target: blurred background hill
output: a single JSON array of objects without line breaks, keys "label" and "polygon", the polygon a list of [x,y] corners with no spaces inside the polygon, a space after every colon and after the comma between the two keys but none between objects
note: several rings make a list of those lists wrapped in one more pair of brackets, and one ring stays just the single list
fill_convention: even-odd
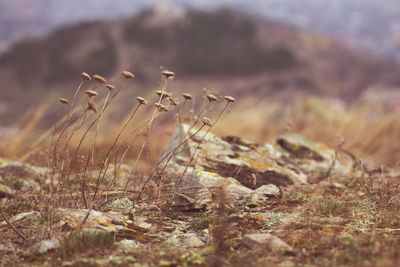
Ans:
[{"label": "blurred background hill", "polygon": [[[137,95],[148,96],[159,87],[160,65],[177,73],[171,88],[177,95],[186,91],[200,96],[203,87],[219,96],[229,94],[241,100],[226,122],[216,127],[217,134],[239,134],[254,141],[263,142],[290,129],[319,141],[332,142],[338,133],[348,139],[348,148],[394,165],[400,150],[390,142],[390,154],[384,138],[397,138],[400,129],[394,121],[400,106],[400,4],[393,0],[314,0],[292,1],[287,0],[209,1],[172,0],[168,1],[142,0],[88,0],[84,1],[30,0],[1,0],[0,5],[0,116],[3,125],[0,136],[12,135],[19,130],[6,131],[5,125],[29,125],[29,117],[39,106],[47,110],[37,124],[45,129],[55,118],[56,99],[63,97],[70,98],[80,81],[81,71],[103,75],[109,82],[119,85],[121,70],[129,70],[136,74],[135,82],[123,94],[118,111],[120,115],[131,108],[132,99]],[[370,131],[370,125],[374,125],[374,131]],[[359,137],[368,132],[368,137]],[[367,140],[365,144],[359,140]]]},{"label": "blurred background hill", "polygon": [[[14,44],[0,55],[0,77],[7,88],[0,91],[2,99],[15,100],[29,95],[31,101],[45,92],[65,91],[78,82],[80,72],[99,73],[110,78],[122,69],[132,69],[136,74],[139,81],[145,83],[153,80],[161,65],[177,71],[181,87],[192,83],[197,83],[199,79],[208,80],[204,86],[212,86],[223,92],[228,90],[237,95],[268,95],[286,90],[305,92],[322,95],[333,95],[346,98],[354,98],[367,88],[378,85],[390,87],[396,86],[400,83],[398,63],[391,57],[369,53],[351,48],[328,36],[312,32],[286,23],[274,21],[263,16],[240,12],[232,9],[202,10],[164,9],[158,6],[158,9],[142,11],[133,17],[107,21],[99,21],[81,22],[79,12],[67,21],[55,15],[49,16],[45,25],[51,25],[56,28],[53,32],[41,37],[26,38]],[[31,8],[44,8],[42,20],[52,11],[52,6],[38,0]],[[22,19],[18,20],[20,25],[31,24],[44,32],[46,27],[40,26],[41,22],[31,23],[28,15],[26,21]],[[109,17],[118,16],[111,8]],[[53,25],[65,25],[74,22],[72,26],[56,27]],[[57,18],[57,22],[47,23]],[[21,1],[21,5],[30,1]],[[71,9],[71,14],[75,14],[75,10]]]},{"label": "blurred background hill", "polygon": [[66,1],[50,0],[1,0],[0,5],[0,49],[4,51],[10,44],[27,36],[42,36],[59,27],[70,24],[75,24],[83,21],[106,20],[133,16],[144,9],[155,8],[170,15],[180,15],[188,8],[208,10],[222,7],[226,7],[258,14],[290,23],[315,31],[332,35],[347,43],[379,53],[391,54],[399,57],[400,49],[400,8],[397,0],[305,0],[301,1],[283,0],[257,0],[241,1],[223,0],[217,1],[205,0],[201,1],[181,0],[164,0],[160,1],[154,0],[116,0],[112,1],[102,0],[88,0],[84,1],[70,0]]}]

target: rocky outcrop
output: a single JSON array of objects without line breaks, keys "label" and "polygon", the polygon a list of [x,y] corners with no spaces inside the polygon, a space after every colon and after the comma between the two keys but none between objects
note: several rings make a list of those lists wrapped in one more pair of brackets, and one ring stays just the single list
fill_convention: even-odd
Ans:
[{"label": "rocky outcrop", "polygon": [[[160,158],[159,170],[163,170],[167,175],[174,177],[178,188],[182,190],[189,190],[201,188],[211,189],[223,185],[230,198],[243,201],[261,201],[267,198],[279,195],[279,186],[285,187],[291,185],[308,184],[308,178],[317,176],[322,179],[329,173],[350,174],[353,170],[353,160],[351,156],[343,153],[337,156],[334,149],[322,144],[314,143],[299,135],[287,135],[279,137],[274,145],[267,143],[263,145],[252,143],[237,137],[229,137],[220,138],[209,132],[201,131],[197,133],[187,125],[182,125],[180,130],[176,131]],[[181,132],[185,132],[185,136],[181,136]],[[202,196],[206,195],[203,190]]]},{"label": "rocky outcrop", "polygon": [[0,198],[8,197],[12,195],[15,191],[22,192],[26,192],[39,191],[40,183],[39,184],[40,177],[46,177],[49,172],[48,168],[43,168],[30,165],[14,161],[7,160],[0,158]]},{"label": "rocky outcrop", "polygon": [[256,233],[252,234],[247,234],[243,237],[242,242],[246,245],[251,248],[260,248],[273,251],[274,252],[279,252],[288,253],[292,252],[293,249],[286,243],[276,236],[268,233]]}]

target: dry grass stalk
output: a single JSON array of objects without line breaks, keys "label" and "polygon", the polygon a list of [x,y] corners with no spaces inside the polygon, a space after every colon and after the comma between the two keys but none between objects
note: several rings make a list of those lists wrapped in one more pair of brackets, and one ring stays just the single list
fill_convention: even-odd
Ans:
[{"label": "dry grass stalk", "polygon": [[133,78],[136,76],[134,74],[128,71],[122,71],[121,74],[122,75],[126,78],[129,79]]},{"label": "dry grass stalk", "polygon": [[155,103],[154,105],[155,105],[159,112],[169,112],[169,109],[165,106],[164,105],[159,103]]},{"label": "dry grass stalk", "polygon": [[167,98],[169,99],[171,107],[172,106],[178,107],[179,103],[178,100],[172,97]]},{"label": "dry grass stalk", "polygon": [[159,90],[155,92],[161,99],[167,98],[168,97],[172,97],[172,95],[166,91],[163,90]]},{"label": "dry grass stalk", "polygon": [[95,74],[94,76],[93,74],[93,79],[97,81],[98,83],[107,84],[107,80],[103,77],[97,74]]},{"label": "dry grass stalk", "polygon": [[28,238],[24,237],[26,236],[24,235],[13,225],[11,223],[8,219],[4,212],[2,208],[2,205],[0,205],[0,213],[3,218],[6,222],[16,234],[22,238],[23,240],[28,242],[29,241]]},{"label": "dry grass stalk", "polygon": [[88,109],[94,111],[96,114],[98,111],[98,109],[94,101],[90,98],[88,101]]},{"label": "dry grass stalk", "polygon": [[167,78],[165,79],[172,80],[174,78],[175,74],[174,72],[166,70],[162,71],[161,74],[165,77]]},{"label": "dry grass stalk", "polygon": [[93,97],[98,95],[97,91],[93,90],[86,90],[85,92],[89,97]]},{"label": "dry grass stalk", "polygon": [[143,105],[147,105],[148,103],[148,101],[142,97],[137,97],[137,99],[139,103],[139,104]]},{"label": "dry grass stalk", "polygon": [[188,168],[191,164],[193,160],[195,155],[198,150],[204,139],[207,135],[211,129],[218,121],[229,105],[229,104],[233,102],[228,100],[227,101],[224,107],[218,115],[214,122],[211,122],[211,120],[205,117],[202,118],[203,126],[208,126],[208,128],[207,130],[202,137],[202,138],[196,147],[187,164],[186,164],[184,169],[180,175],[176,184],[177,185],[180,183]]},{"label": "dry grass stalk", "polygon": [[203,124],[209,127],[212,127],[213,125],[213,124],[209,118],[205,117],[204,116],[201,120]]},{"label": "dry grass stalk", "polygon": [[[165,154],[157,163],[154,167],[152,172],[143,184],[141,189],[139,192],[137,199],[140,199],[142,193],[148,182],[152,180],[157,171],[160,175],[162,175],[168,165],[169,162],[174,154],[180,147],[184,145],[191,139],[201,131],[205,125],[204,123],[197,131],[192,134],[186,139],[182,141],[175,147],[170,151]],[[159,169],[160,165],[167,159],[168,160],[160,172]]]},{"label": "dry grass stalk", "polygon": [[226,228],[228,217],[226,207],[227,199],[225,189],[224,187],[220,187],[213,193],[213,197],[216,205],[213,209],[213,215],[211,223],[209,227],[209,231],[211,236],[211,243],[215,246],[217,250],[215,254],[216,258],[214,260],[214,266],[221,266],[222,262],[222,255],[227,248],[226,244],[227,226]]},{"label": "dry grass stalk", "polygon": [[213,101],[217,102],[218,100],[218,99],[215,95],[209,94],[205,94],[206,99],[207,98],[209,102],[213,102]]},{"label": "dry grass stalk", "polygon": [[105,86],[109,91],[113,91],[117,88],[116,87],[110,84],[106,84]]},{"label": "dry grass stalk", "polygon": [[236,101],[235,98],[234,98],[231,96],[224,96],[224,99],[229,102],[235,102]]},{"label": "dry grass stalk", "polygon": [[68,104],[69,102],[70,101],[64,98],[60,98],[59,101],[60,103],[64,104]]},{"label": "dry grass stalk", "polygon": [[90,75],[88,73],[84,72],[83,71],[81,75],[84,80],[89,80],[90,82],[91,78]]},{"label": "dry grass stalk", "polygon": [[187,93],[183,93],[182,96],[183,96],[185,100],[192,100],[193,97],[191,97],[193,96]]}]

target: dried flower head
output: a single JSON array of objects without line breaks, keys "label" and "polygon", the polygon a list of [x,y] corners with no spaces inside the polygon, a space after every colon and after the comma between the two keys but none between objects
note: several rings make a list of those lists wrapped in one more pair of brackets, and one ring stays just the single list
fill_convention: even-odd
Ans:
[{"label": "dried flower head", "polygon": [[215,96],[211,94],[205,94],[205,95],[209,101],[209,102],[218,101],[218,98]]},{"label": "dried flower head", "polygon": [[148,101],[142,97],[137,97],[137,101],[138,100],[140,105],[147,105],[148,103]]},{"label": "dried flower head", "polygon": [[88,101],[88,109],[91,110],[93,110],[96,114],[98,111],[98,109],[95,103],[92,99],[93,98],[89,98]]},{"label": "dried flower head", "polygon": [[128,71],[122,71],[121,74],[122,75],[126,78],[128,79],[133,78],[136,76],[132,73]]},{"label": "dried flower head", "polygon": [[106,84],[105,87],[110,91],[112,91],[116,89],[116,87],[110,84]]},{"label": "dried flower head", "polygon": [[83,73],[81,75],[83,79],[87,80],[91,80],[91,78],[89,74],[85,72],[81,72]]},{"label": "dried flower head", "polygon": [[167,107],[159,103],[155,103],[155,105],[157,108],[159,112],[164,112],[162,111],[167,112],[170,110],[167,108]]},{"label": "dried flower head", "polygon": [[209,126],[210,128],[213,124],[209,118],[205,117],[204,117],[200,120],[204,123],[202,124]]},{"label": "dried flower head", "polygon": [[162,98],[171,97],[172,97],[170,93],[167,92],[162,90],[158,90],[157,92],[156,90],[156,94]]},{"label": "dried flower head", "polygon": [[191,95],[187,93],[183,93],[182,96],[187,100],[191,100],[192,98],[192,96]]},{"label": "dried flower head", "polygon": [[178,100],[172,97],[167,98],[169,99],[171,105],[176,106],[176,108],[179,104]]},{"label": "dried flower head", "polygon": [[92,78],[96,80],[97,82],[101,83],[106,84],[107,82],[105,78],[99,75],[95,74]]},{"label": "dried flower head", "polygon": [[175,74],[174,72],[166,70],[165,70],[160,73],[168,79],[171,80],[174,78]]},{"label": "dried flower head", "polygon": [[231,96],[224,96],[224,99],[228,102],[235,102],[235,98],[234,98]]},{"label": "dried flower head", "polygon": [[60,98],[59,101],[60,103],[64,104],[68,104],[69,102],[70,101],[64,98]]},{"label": "dried flower head", "polygon": [[92,90],[86,90],[85,92],[89,97],[93,97],[98,95],[98,93],[96,91]]}]

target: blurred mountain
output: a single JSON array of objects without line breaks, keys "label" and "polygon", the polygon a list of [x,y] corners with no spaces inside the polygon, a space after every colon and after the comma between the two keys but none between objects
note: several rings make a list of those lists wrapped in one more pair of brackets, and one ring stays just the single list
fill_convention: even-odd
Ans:
[{"label": "blurred mountain", "polygon": [[286,0],[251,0],[243,1],[221,0],[205,0],[201,1],[187,0],[87,0],[83,1],[73,0],[64,1],[54,0],[0,0],[0,51],[4,51],[10,44],[27,36],[44,36],[54,29],[65,25],[79,23],[85,21],[115,19],[123,17],[128,17],[150,7],[161,10],[169,14],[176,14],[187,8],[206,9],[218,8],[224,6],[235,9],[259,14],[311,30],[337,37],[349,44],[378,53],[392,55],[400,59],[400,4],[398,0],[304,0],[300,1]]},{"label": "blurred mountain", "polygon": [[85,71],[91,74],[101,74],[113,81],[113,77],[119,77],[119,72],[124,69],[129,69],[137,75],[137,81],[144,85],[155,86],[161,65],[177,72],[176,87],[185,89],[207,87],[237,96],[244,95],[269,95],[279,92],[308,92],[313,94],[337,96],[348,98],[355,97],[366,88],[377,85],[390,87],[400,85],[398,64],[386,58],[373,56],[354,51],[323,35],[311,33],[289,25],[228,10],[207,11],[190,11],[171,17],[162,12],[145,11],[132,18],[106,22],[93,22],[60,28],[45,38],[25,40],[16,44],[7,52],[0,56],[0,98],[8,100],[24,99],[30,101],[50,92],[63,91],[63,95],[69,96],[80,79],[80,72]]}]

